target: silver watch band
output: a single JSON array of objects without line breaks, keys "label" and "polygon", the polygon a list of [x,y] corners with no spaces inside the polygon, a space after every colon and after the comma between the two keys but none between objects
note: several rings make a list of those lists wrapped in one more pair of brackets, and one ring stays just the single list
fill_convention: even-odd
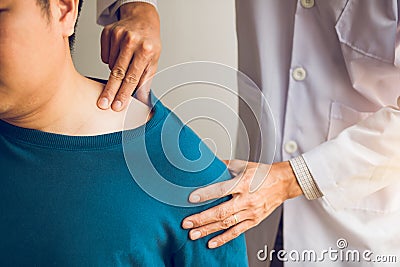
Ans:
[{"label": "silver watch band", "polygon": [[298,157],[288,160],[292,168],[298,182],[305,196],[308,200],[313,200],[322,197],[323,195],[322,193],[315,182],[315,181],[307,166],[305,161],[302,156],[298,156]]}]

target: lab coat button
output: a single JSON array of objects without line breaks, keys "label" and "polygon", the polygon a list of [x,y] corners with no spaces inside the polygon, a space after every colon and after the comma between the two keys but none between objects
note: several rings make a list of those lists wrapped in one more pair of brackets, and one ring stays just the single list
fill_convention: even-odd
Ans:
[{"label": "lab coat button", "polygon": [[285,144],[284,148],[287,153],[291,154],[295,153],[298,149],[298,146],[296,142],[294,141],[289,141]]},{"label": "lab coat button", "polygon": [[294,69],[292,74],[293,78],[297,81],[303,81],[306,77],[307,74],[305,69],[301,67],[299,67]]},{"label": "lab coat button", "polygon": [[314,7],[315,3],[315,0],[301,0],[301,4],[303,8],[310,8]]}]

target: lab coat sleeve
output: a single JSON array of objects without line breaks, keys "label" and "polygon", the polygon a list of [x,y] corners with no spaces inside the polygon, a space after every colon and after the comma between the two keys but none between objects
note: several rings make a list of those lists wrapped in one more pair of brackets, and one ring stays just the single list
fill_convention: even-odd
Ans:
[{"label": "lab coat sleeve", "polygon": [[[352,205],[356,202],[400,181],[400,98],[400,69],[398,65],[399,61],[399,37],[400,31],[397,15],[394,21],[386,23],[387,34],[386,43],[382,39],[374,40],[373,36],[366,47],[371,50],[365,52],[362,46],[352,47],[352,40],[349,34],[343,31],[338,32],[341,40],[342,52],[353,88],[361,95],[370,101],[372,106],[378,107],[373,113],[363,120],[344,130],[335,138],[330,140],[303,154],[304,159],[316,183],[323,194],[325,199],[334,209],[338,210]],[[377,51],[376,55],[370,54],[373,50]],[[345,29],[352,29],[347,24]],[[395,7],[397,14],[399,6]]]},{"label": "lab coat sleeve", "polygon": [[336,138],[320,145],[303,155],[308,167],[325,199],[334,209],[338,210],[350,206],[355,202],[390,185],[399,181],[400,165],[400,111],[393,107],[385,107],[363,121],[345,130]]},{"label": "lab coat sleeve", "polygon": [[117,16],[117,12],[120,6],[121,6],[126,3],[135,2],[142,2],[151,4],[155,7],[157,8],[157,0],[97,0],[97,23],[104,26],[114,22],[118,20]]}]

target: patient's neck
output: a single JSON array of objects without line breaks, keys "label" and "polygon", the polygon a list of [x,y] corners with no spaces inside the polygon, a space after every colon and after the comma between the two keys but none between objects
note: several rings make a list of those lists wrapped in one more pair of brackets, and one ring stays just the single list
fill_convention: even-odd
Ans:
[{"label": "patient's neck", "polygon": [[[62,74],[46,84],[47,89],[41,88],[44,92],[51,92],[51,95],[44,101],[28,106],[28,109],[21,107],[20,112],[15,112],[19,115],[4,120],[13,125],[25,128],[41,130],[42,131],[67,135],[95,135],[119,131],[124,129],[124,125],[125,111],[118,113],[111,110],[102,110],[98,109],[96,103],[104,85],[87,79],[79,74],[75,69],[71,61],[63,70]],[[136,109],[138,114],[134,116],[128,116],[132,120],[126,128],[134,128],[146,122],[149,111],[148,107],[134,100],[129,109]]]}]

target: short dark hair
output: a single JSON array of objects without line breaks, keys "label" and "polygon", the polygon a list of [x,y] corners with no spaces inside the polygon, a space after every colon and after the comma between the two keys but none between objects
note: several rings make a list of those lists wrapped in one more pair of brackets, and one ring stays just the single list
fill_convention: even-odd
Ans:
[{"label": "short dark hair", "polygon": [[[37,4],[39,5],[43,12],[45,16],[49,17],[50,15],[50,0],[36,0]],[[75,39],[75,33],[69,37],[69,42],[70,50],[72,51],[74,47]],[[80,15],[83,3],[83,0],[79,0],[78,9],[78,16],[77,20],[75,24],[75,31],[78,21],[79,15]]]}]

